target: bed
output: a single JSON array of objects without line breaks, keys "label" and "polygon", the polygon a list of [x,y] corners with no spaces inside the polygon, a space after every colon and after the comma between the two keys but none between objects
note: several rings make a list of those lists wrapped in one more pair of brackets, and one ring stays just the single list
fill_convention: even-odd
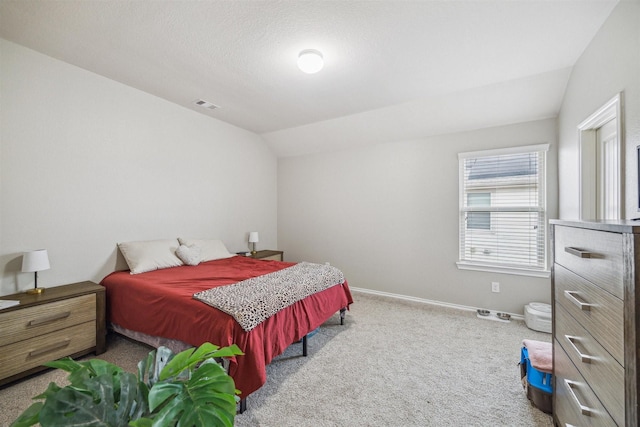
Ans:
[{"label": "bed", "polygon": [[[107,320],[117,332],[150,344],[162,343],[168,340],[193,346],[208,342],[223,346],[235,344],[246,354],[229,360],[228,370],[241,394],[244,405],[248,396],[266,383],[266,365],[290,345],[301,340],[338,312],[341,324],[345,309],[353,302],[347,282],[335,285],[310,295],[280,310],[247,332],[234,317],[199,300],[195,299],[193,295],[211,289],[246,281],[259,276],[269,276],[289,267],[296,267],[295,263],[256,259],[228,254],[222,258],[210,260],[206,255],[204,261],[189,265],[182,264],[143,272],[117,271],[106,276],[101,283],[107,290]],[[133,255],[120,246],[121,250],[128,263]]]}]

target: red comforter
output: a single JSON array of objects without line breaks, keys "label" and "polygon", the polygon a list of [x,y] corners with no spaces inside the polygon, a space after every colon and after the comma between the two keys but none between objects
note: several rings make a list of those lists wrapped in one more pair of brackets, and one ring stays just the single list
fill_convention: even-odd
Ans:
[{"label": "red comforter", "polygon": [[260,388],[266,381],[266,364],[284,351],[287,347],[318,327],[339,310],[346,307],[353,302],[347,283],[337,285],[306,298],[282,310],[260,324],[249,332],[245,332],[231,316],[192,298],[194,293],[215,287],[235,283],[249,278],[283,269],[294,264],[285,262],[257,260],[247,257],[236,256],[226,259],[205,262],[195,266],[182,266],[133,275],[126,271],[113,272],[100,282],[106,288],[108,321],[128,329],[151,335],[180,340],[195,346],[208,342],[221,346],[237,344],[245,354],[232,360],[229,371],[243,398]]}]

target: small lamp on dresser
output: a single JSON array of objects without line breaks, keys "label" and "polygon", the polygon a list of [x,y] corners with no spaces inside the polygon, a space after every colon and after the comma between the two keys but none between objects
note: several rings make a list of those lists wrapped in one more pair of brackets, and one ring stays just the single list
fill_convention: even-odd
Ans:
[{"label": "small lamp on dresser", "polygon": [[251,254],[254,255],[257,253],[256,248],[256,243],[259,242],[259,235],[257,231],[253,231],[249,233],[249,243],[253,243],[252,244]]},{"label": "small lamp on dresser", "polygon": [[38,271],[46,270],[50,268],[50,265],[48,257],[48,253],[46,249],[41,249],[32,251],[23,253],[22,272],[34,272],[34,288],[26,291],[29,294],[39,294],[44,292],[45,288],[38,288],[37,281],[38,275]]}]

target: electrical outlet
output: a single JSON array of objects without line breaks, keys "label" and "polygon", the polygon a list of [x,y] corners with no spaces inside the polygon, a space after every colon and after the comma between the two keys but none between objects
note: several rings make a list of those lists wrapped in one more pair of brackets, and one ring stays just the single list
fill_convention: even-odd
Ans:
[{"label": "electrical outlet", "polygon": [[498,282],[492,282],[491,284],[491,288],[492,292],[496,293],[500,292],[500,283]]}]

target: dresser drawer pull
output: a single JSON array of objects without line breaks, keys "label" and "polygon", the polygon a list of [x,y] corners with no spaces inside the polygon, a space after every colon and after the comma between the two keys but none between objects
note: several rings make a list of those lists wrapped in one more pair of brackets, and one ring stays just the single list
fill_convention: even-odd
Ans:
[{"label": "dresser drawer pull", "polygon": [[591,416],[593,409],[590,408],[582,404],[575,393],[574,388],[579,386],[579,384],[573,381],[567,379],[563,379],[568,389],[570,394],[580,409],[582,414],[587,416]]},{"label": "dresser drawer pull", "polygon": [[595,358],[594,357],[580,352],[576,345],[574,341],[579,341],[580,339],[579,337],[569,336],[570,335],[565,335],[566,340],[570,343],[575,352],[579,355],[580,359],[583,363],[591,363],[591,360]]},{"label": "dresser drawer pull", "polygon": [[53,322],[59,320],[64,319],[70,316],[71,312],[62,312],[64,313],[59,313],[52,315],[32,320],[28,322],[28,326],[36,326],[47,323]]},{"label": "dresser drawer pull", "polygon": [[572,247],[565,247],[565,252],[571,254],[580,258],[591,258],[591,252],[576,248]]},{"label": "dresser drawer pull", "polygon": [[592,304],[585,303],[579,300],[574,294],[578,292],[565,290],[564,293],[566,298],[567,298],[573,303],[578,306],[581,310],[586,311],[590,311],[590,308],[594,305]]},{"label": "dresser drawer pull", "polygon": [[70,341],[70,339],[65,339],[57,343],[44,347],[40,349],[30,351],[29,354],[30,357],[36,357],[41,355],[47,353],[60,349],[69,345]]}]

